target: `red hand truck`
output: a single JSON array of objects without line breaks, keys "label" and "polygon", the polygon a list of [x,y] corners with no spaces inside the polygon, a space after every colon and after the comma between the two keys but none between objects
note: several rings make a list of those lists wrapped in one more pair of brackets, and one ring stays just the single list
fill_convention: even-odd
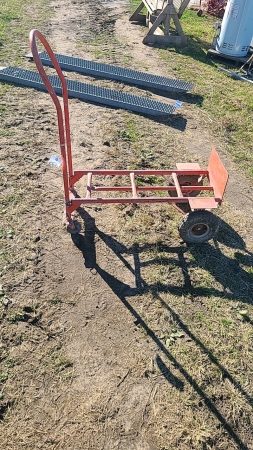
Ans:
[{"label": "red hand truck", "polygon": [[[177,170],[97,170],[83,169],[73,170],[70,131],[68,96],[66,81],[58,62],[49,44],[40,31],[33,29],[30,33],[30,44],[33,57],[40,75],[53,101],[57,112],[59,139],[62,162],[62,170],[65,204],[65,222],[67,229],[70,233],[78,233],[79,229],[73,219],[73,212],[83,205],[116,203],[127,204],[159,203],[163,202],[170,204],[184,215],[178,226],[180,236],[186,243],[204,243],[214,237],[218,230],[219,222],[218,218],[209,211],[221,204],[228,179],[228,174],[215,149],[212,150],[207,169],[202,171],[197,163],[177,163]],[[36,44],[36,37],[40,40],[52,61],[61,83],[62,88],[63,108],[42,65]],[[116,176],[129,177],[131,183],[127,186],[96,186],[93,179],[97,176],[112,177]],[[164,178],[165,185],[153,186],[155,185],[139,186],[137,181],[140,176]],[[77,196],[75,185],[82,177],[86,177],[86,190],[84,198]],[[107,192],[130,193],[130,196],[108,197],[100,195]],[[159,195],[152,196],[153,191]]]}]

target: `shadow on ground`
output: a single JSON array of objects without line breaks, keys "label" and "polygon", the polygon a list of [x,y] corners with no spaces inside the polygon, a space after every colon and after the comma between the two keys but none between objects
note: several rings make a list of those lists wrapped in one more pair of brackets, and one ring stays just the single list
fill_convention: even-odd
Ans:
[{"label": "shadow on ground", "polygon": [[[94,219],[83,209],[79,207],[78,211],[85,223],[85,234],[71,234],[73,242],[83,254],[85,267],[90,269],[101,277],[134,317],[136,324],[140,325],[161,351],[181,373],[185,380],[196,392],[200,397],[205,405],[218,420],[233,441],[241,450],[249,450],[248,446],[243,442],[223,416],[216,406],[213,400],[207,396],[200,386],[188,372],[176,359],[152,329],[146,323],[135,309],[127,298],[145,293],[151,292],[154,298],[159,301],[164,308],[168,310],[178,327],[191,339],[219,370],[223,379],[227,378],[235,388],[252,407],[253,397],[244,388],[227,370],[207,347],[192,333],[187,325],[181,318],[161,297],[160,293],[171,293],[177,296],[187,295],[208,297],[215,296],[233,301],[241,301],[252,304],[252,295],[253,283],[252,276],[240,267],[240,262],[249,267],[253,266],[253,255],[247,251],[243,240],[234,229],[222,221],[219,233],[213,247],[209,243],[199,246],[179,247],[171,247],[164,245],[160,245],[159,250],[167,253],[169,261],[181,268],[184,278],[184,285],[180,287],[175,285],[164,284],[147,284],[141,275],[141,268],[154,263],[156,258],[142,263],[140,257],[143,252],[151,253],[153,245],[148,244],[143,246],[136,245],[128,248],[110,236],[104,233],[96,227]],[[112,250],[115,255],[135,277],[136,288],[132,288],[115,277],[98,265],[96,259],[96,252],[94,240],[96,234]],[[223,287],[222,291],[212,288],[193,287],[189,273],[189,265],[184,256],[189,251],[194,258],[194,263],[208,271]],[[185,384],[172,374],[159,355],[156,362],[163,375],[168,382],[179,390],[183,390]],[[219,245],[221,243],[238,250],[235,254],[236,259],[229,258],[221,252]],[[124,257],[124,254],[133,254],[134,266],[132,267]],[[173,255],[178,254],[177,259]]]}]

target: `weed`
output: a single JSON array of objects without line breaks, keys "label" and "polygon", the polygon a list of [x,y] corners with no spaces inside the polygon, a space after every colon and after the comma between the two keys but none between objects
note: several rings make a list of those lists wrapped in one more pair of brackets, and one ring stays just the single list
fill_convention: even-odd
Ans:
[{"label": "weed", "polygon": [[6,130],[0,130],[0,136],[4,137],[8,137],[13,136],[15,135],[14,131]]},{"label": "weed", "polygon": [[232,323],[232,321],[228,319],[224,318],[220,320],[222,321],[221,322],[224,327],[229,328],[231,327]]},{"label": "weed", "polygon": [[131,141],[135,143],[140,136],[140,133],[134,120],[126,120],[126,129],[120,130],[118,130],[118,136],[124,139],[126,139]]},{"label": "weed", "polygon": [[8,368],[13,368],[17,363],[15,359],[11,358],[9,360],[8,358],[5,362],[5,366]]},{"label": "weed", "polygon": [[14,235],[14,231],[13,229],[9,229],[5,230],[6,229],[0,229],[0,239],[8,238],[12,239]]},{"label": "weed", "polygon": [[8,315],[7,320],[11,323],[13,324],[24,320],[24,315],[22,311],[13,311],[12,313]]},{"label": "weed", "polygon": [[204,315],[203,312],[196,312],[195,315],[196,318],[201,321],[204,319]]},{"label": "weed", "polygon": [[2,382],[2,383],[8,380],[8,374],[6,373],[0,373],[0,382]]},{"label": "weed", "polygon": [[68,359],[63,356],[61,351],[59,350],[55,350],[51,355],[51,361],[52,359],[54,369],[57,373],[62,371],[65,369],[73,366],[73,363]]},{"label": "weed", "polygon": [[103,57],[107,58],[105,57],[110,57],[111,55],[110,51],[108,50],[104,51],[97,49],[98,50],[94,50],[94,55],[96,59],[102,59]]},{"label": "weed", "polygon": [[62,303],[62,299],[59,296],[55,295],[53,297],[49,299],[49,303],[51,303],[53,305],[60,305]]}]

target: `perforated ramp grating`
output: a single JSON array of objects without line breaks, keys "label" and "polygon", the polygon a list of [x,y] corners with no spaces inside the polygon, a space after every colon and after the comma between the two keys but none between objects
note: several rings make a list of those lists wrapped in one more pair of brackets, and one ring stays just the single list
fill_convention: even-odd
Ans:
[{"label": "perforated ramp grating", "polygon": [[[120,92],[118,91],[66,79],[69,97],[79,98],[80,99],[113,107],[121,108],[141,113],[153,115],[171,115],[181,104],[180,102],[176,101],[174,105],[167,104],[150,99]],[[0,80],[38,89],[46,92],[47,90],[39,74],[35,72],[10,66],[5,68],[0,69]],[[60,80],[57,76],[49,76],[50,81],[55,90],[56,93],[61,95],[62,92]]]},{"label": "perforated ramp grating", "polygon": [[[134,70],[111,65],[99,63],[92,61],[67,56],[59,54],[54,54],[61,68],[65,70],[72,71],[88,75],[111,79],[131,84],[173,92],[186,92],[192,89],[195,84],[178,80],[164,77]],[[39,55],[43,65],[53,67],[51,60],[46,52],[41,52]]]}]

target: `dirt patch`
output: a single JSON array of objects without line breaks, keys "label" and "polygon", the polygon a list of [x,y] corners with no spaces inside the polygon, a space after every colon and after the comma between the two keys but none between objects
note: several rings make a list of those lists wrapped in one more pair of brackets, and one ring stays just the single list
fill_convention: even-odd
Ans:
[{"label": "dirt patch", "polygon": [[[176,162],[194,160],[205,166],[212,146],[220,151],[231,175],[224,205],[219,212],[222,224],[217,240],[200,248],[186,246],[179,238],[177,230],[179,214],[168,206],[106,206],[79,209],[77,216],[82,226],[80,234],[71,236],[62,228],[63,199],[61,173],[48,165],[49,156],[60,153],[55,112],[48,95],[27,89],[14,87],[7,91],[4,101],[8,107],[3,126],[1,165],[3,205],[6,226],[2,231],[5,244],[4,264],[2,269],[1,350],[0,444],[5,449],[102,449],[106,450],[231,449],[252,449],[252,270],[252,237],[248,232],[252,224],[252,203],[249,185],[222,150],[222,144],[211,135],[201,116],[185,101],[181,111],[165,121],[74,100],[70,102],[74,168],[121,168],[144,165],[175,167]],[[172,77],[174,72],[160,60],[158,49],[141,44],[143,28],[128,22],[127,5],[64,0],[48,2],[55,12],[44,32],[56,52],[96,60],[96,49],[99,60]],[[85,77],[87,82],[143,95],[136,87]],[[168,102],[175,100],[152,92],[154,98]],[[90,44],[91,35],[98,45]],[[79,182],[78,191],[85,187]],[[28,68],[33,63],[23,62]],[[65,74],[72,79],[76,74]],[[136,139],[131,138],[130,128]]]}]

